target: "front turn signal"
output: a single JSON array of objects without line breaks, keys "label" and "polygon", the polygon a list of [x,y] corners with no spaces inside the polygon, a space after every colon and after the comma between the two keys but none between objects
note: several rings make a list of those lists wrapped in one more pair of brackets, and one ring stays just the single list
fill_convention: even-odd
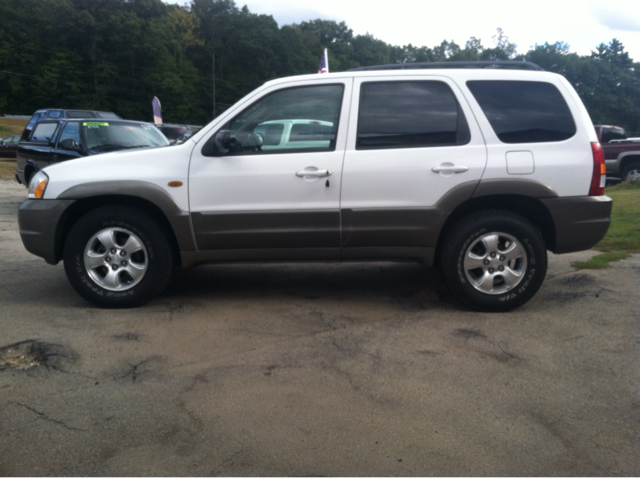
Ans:
[{"label": "front turn signal", "polygon": [[43,199],[44,195],[48,183],[49,177],[42,171],[40,171],[34,175],[29,184],[28,195],[29,199]]}]

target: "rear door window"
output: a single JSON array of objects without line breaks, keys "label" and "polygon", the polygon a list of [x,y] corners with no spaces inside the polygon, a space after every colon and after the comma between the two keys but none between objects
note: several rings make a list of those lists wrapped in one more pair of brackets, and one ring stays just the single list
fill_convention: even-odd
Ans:
[{"label": "rear door window", "polygon": [[391,82],[368,82],[361,85],[356,149],[414,148],[423,147],[452,146],[467,144],[470,140],[470,134],[467,122],[451,89],[446,83],[439,81],[395,81]]},{"label": "rear door window", "polygon": [[573,117],[563,96],[553,84],[545,82],[523,81],[468,81],[467,85],[480,106],[500,141],[504,143],[529,143],[565,141],[575,135],[576,127]]}]

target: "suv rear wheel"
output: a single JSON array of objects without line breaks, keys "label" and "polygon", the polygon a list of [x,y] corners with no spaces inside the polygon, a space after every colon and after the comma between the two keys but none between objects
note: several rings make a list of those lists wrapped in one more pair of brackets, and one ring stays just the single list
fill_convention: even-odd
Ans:
[{"label": "suv rear wheel", "polygon": [[640,163],[633,163],[626,167],[625,168],[622,174],[622,180],[625,181],[636,182],[640,181]]},{"label": "suv rear wheel", "polygon": [[91,211],[80,219],[72,228],[67,238],[63,253],[65,272],[72,285],[80,295],[90,302],[102,307],[113,308],[136,307],[142,305],[160,293],[168,284],[172,275],[174,260],[172,250],[164,232],[153,220],[140,210],[127,206],[108,206]]},{"label": "suv rear wheel", "polygon": [[493,210],[472,214],[461,219],[449,232],[445,239],[440,267],[445,284],[452,295],[469,308],[486,312],[503,312],[519,307],[533,297],[540,287],[546,274],[547,262],[546,247],[538,230],[528,221],[522,217],[506,211]]}]

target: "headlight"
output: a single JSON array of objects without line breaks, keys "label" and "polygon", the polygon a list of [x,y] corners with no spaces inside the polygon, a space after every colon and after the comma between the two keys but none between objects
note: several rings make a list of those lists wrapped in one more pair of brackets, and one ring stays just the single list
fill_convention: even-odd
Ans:
[{"label": "headlight", "polygon": [[48,183],[49,177],[42,171],[38,171],[32,178],[29,184],[28,193],[28,198],[33,199],[41,199],[44,195],[45,190]]}]

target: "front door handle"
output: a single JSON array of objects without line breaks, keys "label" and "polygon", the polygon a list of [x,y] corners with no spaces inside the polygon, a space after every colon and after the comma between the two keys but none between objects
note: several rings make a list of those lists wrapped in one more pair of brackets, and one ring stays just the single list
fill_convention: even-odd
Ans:
[{"label": "front door handle", "polygon": [[453,163],[446,162],[432,168],[433,172],[439,173],[443,176],[452,176],[455,174],[462,173],[467,171],[470,169],[466,166],[453,164]]},{"label": "front door handle", "polygon": [[295,173],[297,177],[304,178],[324,178],[329,176],[333,173],[329,170],[319,170],[315,168],[308,168],[304,170]]}]

